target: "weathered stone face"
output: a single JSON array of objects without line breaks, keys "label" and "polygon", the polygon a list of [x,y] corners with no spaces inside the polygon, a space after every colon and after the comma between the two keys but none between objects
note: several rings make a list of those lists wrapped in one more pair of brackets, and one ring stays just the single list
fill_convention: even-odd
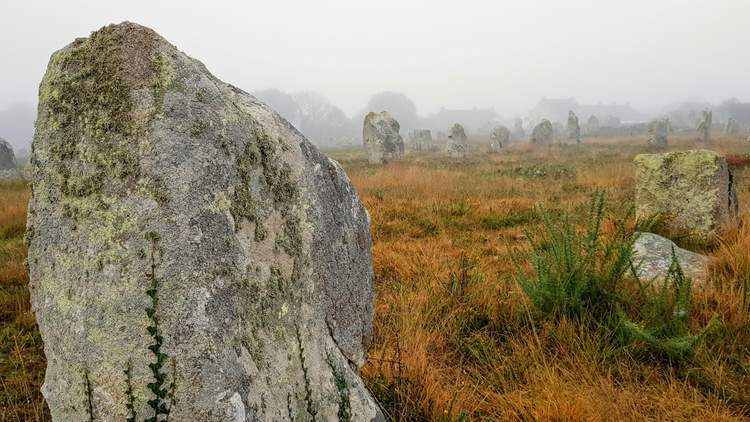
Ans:
[{"label": "weathered stone face", "polygon": [[19,176],[17,169],[17,164],[12,147],[8,142],[1,138],[0,139],[0,180],[16,178]]},{"label": "weathered stone face", "polygon": [[570,143],[580,143],[581,131],[578,118],[571,109],[569,112],[566,129],[567,133],[567,141]]},{"label": "weathered stone face", "polygon": [[404,153],[404,141],[399,133],[400,127],[399,123],[385,110],[379,113],[371,112],[365,116],[363,128],[363,141],[368,155],[368,159],[371,164],[381,164],[401,159]]},{"label": "weathered stone face", "polygon": [[372,279],[368,215],[339,164],[326,158],[284,119],[250,95],[213,77],[200,62],[187,56],[151,30],[131,23],[105,27],[85,39],[79,39],[53,55],[41,85],[33,157],[33,182],[27,233],[32,302],[44,343],[48,363],[43,390],[54,421],[124,421],[134,411],[139,421],[154,415],[153,407],[169,410],[173,421],[318,420],[346,419],[368,421],[382,416],[353,368],[364,363],[372,328],[374,291]]},{"label": "weathered stone face", "polygon": [[738,211],[737,197],[733,174],[727,165],[725,158],[711,151],[703,150],[693,150],[659,154],[642,154],[635,157],[636,177],[636,216],[641,219],[657,216],[664,216],[667,228],[681,234],[686,234],[702,240],[711,240],[723,225],[736,218]]},{"label": "weathered stone face", "polygon": [[673,261],[673,250],[681,269],[686,277],[690,278],[694,282],[699,283],[705,280],[706,274],[707,257],[678,247],[670,240],[661,236],[650,233],[636,233],[637,237],[633,245],[633,254],[632,258],[636,273],[641,281],[662,283],[667,277]]},{"label": "weathered stone face", "polygon": [[552,144],[554,137],[554,130],[552,125],[550,121],[546,119],[542,119],[542,121],[534,127],[531,135],[530,142],[533,144]]},{"label": "weathered stone face", "polygon": [[454,158],[461,159],[465,158],[467,146],[467,138],[463,126],[457,123],[449,129],[447,150],[449,157]]},{"label": "weathered stone face", "polygon": [[500,126],[493,129],[490,138],[490,153],[496,153],[500,151],[500,150],[508,145],[510,141],[510,132],[505,126]]},{"label": "weathered stone face", "polygon": [[649,137],[648,141],[649,145],[659,148],[665,148],[668,144],[667,136],[669,127],[668,121],[665,119],[657,119],[649,122]]},{"label": "weathered stone face", "polygon": [[711,125],[712,125],[712,112],[706,110],[701,112],[701,119],[698,125],[697,129],[699,136],[699,142],[707,142],[709,141]]}]

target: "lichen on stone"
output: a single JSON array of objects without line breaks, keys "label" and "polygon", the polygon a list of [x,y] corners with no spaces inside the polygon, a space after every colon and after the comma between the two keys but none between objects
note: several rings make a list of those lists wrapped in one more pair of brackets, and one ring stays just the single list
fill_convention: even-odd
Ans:
[{"label": "lichen on stone", "polygon": [[[174,72],[170,70],[162,56],[156,53],[157,35],[141,30],[137,42],[126,42],[134,28],[128,25],[110,25],[92,33],[89,38],[78,40],[54,54],[40,87],[40,114],[38,133],[49,135],[53,133],[47,155],[61,181],[61,189],[65,200],[72,198],[91,198],[92,204],[101,205],[97,198],[110,184],[134,187],[139,184],[159,203],[168,200],[166,193],[159,188],[158,180],[143,177],[138,144],[133,141],[145,136],[156,113],[156,106],[161,100],[159,92],[174,84]],[[136,103],[133,92],[147,91],[154,86],[153,99]],[[132,55],[128,48],[144,48],[138,54],[139,60],[125,60]],[[72,201],[68,207],[75,208],[76,204]],[[78,214],[74,209],[71,216]]]}]

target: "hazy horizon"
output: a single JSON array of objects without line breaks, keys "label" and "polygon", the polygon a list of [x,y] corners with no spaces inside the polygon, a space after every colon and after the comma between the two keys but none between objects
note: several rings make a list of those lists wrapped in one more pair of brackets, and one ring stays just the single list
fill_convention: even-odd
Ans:
[{"label": "hazy horizon", "polygon": [[62,2],[5,2],[0,8],[0,54],[5,58],[0,88],[0,111],[17,102],[35,105],[38,86],[52,52],[106,24],[128,20],[151,27],[183,51],[203,62],[214,75],[247,91],[276,88],[286,92],[316,91],[352,117],[366,104],[370,96],[381,91],[400,91],[414,100],[419,114],[425,115],[440,109],[494,108],[502,116],[518,115],[531,107],[541,98],[575,98],[582,103],[629,103],[635,108],[650,114],[691,97],[714,103],[733,97],[750,101],[750,84],[744,81],[750,70],[750,56],[745,45],[750,36],[750,2],[738,0],[710,1],[632,1],[614,6],[609,2],[582,0],[568,2],[542,1],[509,2],[383,1],[364,3],[340,0],[316,2],[278,1],[273,3],[233,5],[226,1],[201,2],[185,1],[146,2],[142,0],[113,4],[77,0]]}]

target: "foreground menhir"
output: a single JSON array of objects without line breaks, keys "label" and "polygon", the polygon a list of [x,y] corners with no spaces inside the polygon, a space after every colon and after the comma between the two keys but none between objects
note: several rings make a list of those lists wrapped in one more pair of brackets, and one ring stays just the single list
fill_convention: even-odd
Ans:
[{"label": "foreground menhir", "polygon": [[368,156],[369,164],[382,164],[398,160],[404,155],[404,144],[403,139],[399,133],[400,128],[399,124],[387,111],[383,111],[379,113],[371,112],[365,116],[363,127],[363,140]]},{"label": "foreground menhir", "polygon": [[54,421],[146,419],[184,421],[306,420],[345,420],[368,421],[381,418],[381,413],[353,369],[363,364],[372,328],[374,291],[372,277],[368,215],[339,165],[325,157],[275,112],[241,90],[218,80],[199,62],[185,55],[151,30],[130,22],[104,28],[54,53],[42,82],[33,158],[33,190],[28,219],[29,262],[33,306],[43,338],[48,365],[43,390]]},{"label": "foreground menhir", "polygon": [[17,164],[12,147],[8,142],[1,138],[0,139],[0,180],[18,178]]},{"label": "foreground menhir", "polygon": [[692,150],[660,154],[642,154],[635,157],[636,177],[636,213],[639,220],[656,216],[662,217],[667,228],[677,234],[690,236],[699,240],[711,240],[723,226],[735,219],[738,213],[738,202],[733,175],[724,157],[707,150]]}]

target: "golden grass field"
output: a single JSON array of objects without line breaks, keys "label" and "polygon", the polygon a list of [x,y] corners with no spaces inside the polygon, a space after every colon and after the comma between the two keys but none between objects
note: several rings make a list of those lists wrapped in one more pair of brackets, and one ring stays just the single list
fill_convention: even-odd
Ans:
[{"label": "golden grass field", "polygon": [[[700,247],[714,258],[705,287],[694,289],[690,328],[697,331],[717,315],[723,328],[698,346],[692,359],[676,362],[657,354],[640,344],[618,345],[607,330],[575,319],[546,320],[535,315],[515,276],[529,269],[527,263],[514,263],[512,256],[528,246],[526,234],[541,230],[537,207],[580,215],[586,212],[592,192],[604,189],[611,215],[605,222],[604,232],[633,205],[633,155],[647,151],[644,139],[590,140],[579,146],[533,148],[519,144],[504,154],[488,155],[477,149],[459,164],[436,153],[412,154],[400,162],[378,167],[368,165],[363,150],[326,151],[342,163],[371,216],[376,290],[375,334],[366,365],[359,371],[391,421],[513,420],[600,421],[687,420],[750,420],[750,216],[726,232],[718,242]],[[2,183],[0,193],[0,420],[47,420],[49,416],[39,391],[44,369],[42,345],[29,305],[23,236],[28,187],[20,183]],[[749,143],[719,138],[709,148],[729,155],[736,170],[738,193],[745,212],[750,201]],[[672,150],[696,147],[690,140],[673,141]],[[634,287],[633,306],[637,308],[641,297]]]}]

